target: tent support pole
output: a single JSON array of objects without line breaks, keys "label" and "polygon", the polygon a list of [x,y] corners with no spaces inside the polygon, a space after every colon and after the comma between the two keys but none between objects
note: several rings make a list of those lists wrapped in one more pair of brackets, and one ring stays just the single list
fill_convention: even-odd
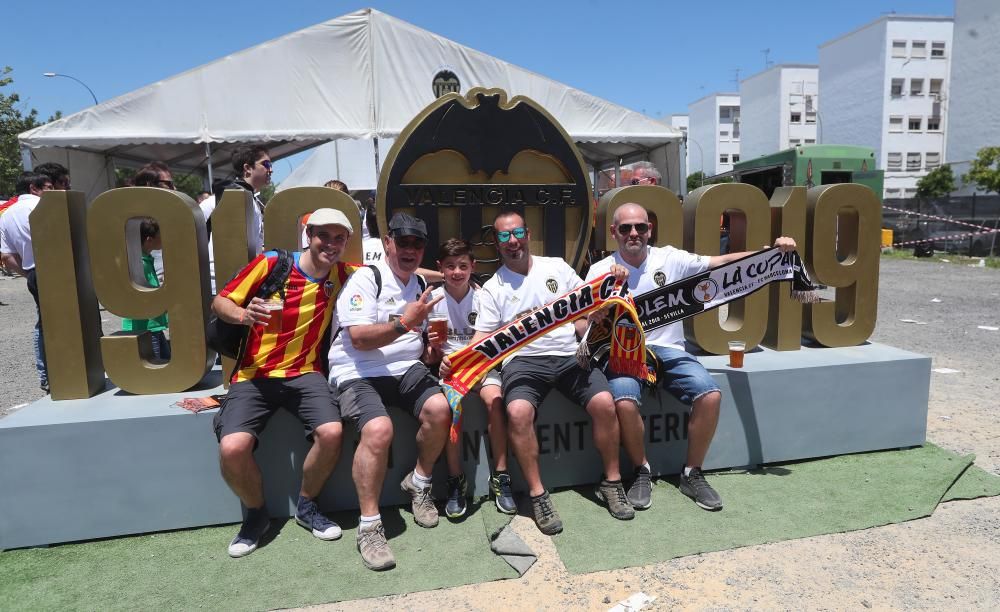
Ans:
[{"label": "tent support pole", "polygon": [[205,151],[207,172],[208,186],[209,190],[211,190],[214,181],[213,178],[212,155],[210,143],[206,142],[205,145]]},{"label": "tent support pole", "polygon": [[377,186],[379,181],[380,167],[379,141],[377,137],[373,138],[373,143],[375,167],[375,185]]}]

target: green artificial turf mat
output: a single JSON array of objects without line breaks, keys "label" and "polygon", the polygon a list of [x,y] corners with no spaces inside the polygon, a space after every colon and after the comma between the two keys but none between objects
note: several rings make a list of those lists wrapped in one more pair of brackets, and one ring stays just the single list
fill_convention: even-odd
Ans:
[{"label": "green artificial turf mat", "polygon": [[594,498],[591,488],[557,492],[552,497],[564,524],[564,532],[553,537],[559,555],[569,572],[580,573],[643,565],[687,555],[831,533],[856,530],[929,516],[949,489],[973,461],[929,444],[923,447],[903,450],[857,454],[804,462],[776,465],[752,471],[709,474],[707,479],[726,503],[722,512],[705,512],[677,490],[675,477],[654,484],[652,508],[639,512],[633,521],[616,521]]}]

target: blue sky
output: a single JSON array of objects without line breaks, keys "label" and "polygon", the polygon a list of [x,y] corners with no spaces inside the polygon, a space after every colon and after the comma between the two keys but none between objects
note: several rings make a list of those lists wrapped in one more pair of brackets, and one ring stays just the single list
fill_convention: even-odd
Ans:
[{"label": "blue sky", "polygon": [[[764,48],[773,63],[816,63],[818,45],[878,18],[882,13],[953,15],[953,0],[785,1],[648,2],[614,3],[594,0],[467,2],[371,2],[374,8],[451,39],[653,117],[685,112],[689,103],[714,91],[737,91],[736,69],[741,79],[764,69]],[[37,109],[44,120],[58,109],[67,115],[93,104],[87,89],[66,78],[43,78],[42,72],[66,73],[87,83],[101,102],[226,55],[366,6],[355,2],[233,0],[228,2],[146,2],[51,0],[40,5],[17,0],[2,11],[9,26],[0,64],[13,67],[14,87],[26,105]],[[267,87],[267,75],[261,75],[258,87]]]}]

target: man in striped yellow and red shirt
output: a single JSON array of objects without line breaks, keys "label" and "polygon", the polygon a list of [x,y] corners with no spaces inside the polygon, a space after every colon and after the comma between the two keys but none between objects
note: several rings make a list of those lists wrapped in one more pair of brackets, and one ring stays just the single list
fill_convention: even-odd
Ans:
[{"label": "man in striped yellow and red shirt", "polygon": [[212,303],[213,311],[225,322],[250,326],[251,330],[246,350],[213,424],[220,443],[220,463],[223,477],[248,510],[240,530],[227,549],[231,557],[241,557],[253,552],[271,524],[264,501],[260,471],[253,456],[258,436],[276,410],[283,405],[304,423],[307,439],[313,442],[303,464],[303,476],[296,516],[297,522],[319,539],[332,540],[341,537],[341,528],[319,512],[315,500],[335,465],[343,442],[340,410],[327,385],[320,347],[330,323],[338,292],[355,267],[338,261],[354,228],[342,212],[327,208],[315,211],[307,221],[308,250],[293,254],[294,261],[284,287],[284,298],[279,310],[272,310],[271,296],[257,297],[258,290],[278,261],[278,252],[268,251],[255,258],[225,286]]}]

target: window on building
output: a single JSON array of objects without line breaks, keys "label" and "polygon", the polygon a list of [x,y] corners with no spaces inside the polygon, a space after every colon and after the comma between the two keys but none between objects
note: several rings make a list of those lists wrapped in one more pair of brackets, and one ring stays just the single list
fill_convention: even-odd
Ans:
[{"label": "window on building", "polygon": [[800,124],[802,115],[801,112],[795,111],[790,112],[790,123],[796,124]]},{"label": "window on building", "polygon": [[793,147],[797,146],[801,144],[801,139],[789,139],[789,147]]},{"label": "window on building", "polygon": [[887,155],[887,165],[886,169],[889,171],[900,171],[902,168],[902,152],[889,152]]},{"label": "window on building", "polygon": [[903,132],[903,116],[890,116],[889,121],[889,132]]},{"label": "window on building", "polygon": [[941,131],[941,124],[940,117],[928,117],[927,122],[927,131]]},{"label": "window on building", "polygon": [[921,78],[911,78],[910,81],[910,96],[922,96],[923,94],[924,80]]},{"label": "window on building", "polygon": [[898,97],[902,96],[904,84],[904,79],[899,78],[899,79],[894,78],[891,82],[891,97]]},{"label": "window on building", "polygon": [[938,42],[932,42],[931,47],[931,58],[945,58],[945,42],[940,41]]},{"label": "window on building", "polygon": [[899,188],[886,188],[885,191],[885,198],[899,198],[901,192]]},{"label": "window on building", "polygon": [[807,112],[815,111],[815,95],[805,95],[805,108]]},{"label": "window on building", "polygon": [[734,141],[738,141],[740,138],[740,126],[739,117],[737,116],[734,120],[732,136]]},{"label": "window on building", "polygon": [[925,170],[932,170],[936,168],[940,165],[940,152],[927,152],[925,155]]},{"label": "window on building", "polygon": [[908,117],[908,132],[920,132],[922,128],[922,117]]},{"label": "window on building", "polygon": [[729,162],[729,155],[727,154],[720,154],[719,161],[722,164],[728,164]]},{"label": "window on building", "polygon": [[919,171],[921,167],[921,160],[922,154],[919,152],[908,152],[906,160],[906,171]]},{"label": "window on building", "polygon": [[725,141],[729,141],[729,131],[727,130],[720,130],[720,140]]},{"label": "window on building", "polygon": [[805,114],[805,120],[806,124],[816,124],[816,111],[807,111]]},{"label": "window on building", "polygon": [[809,144],[815,144],[817,140],[813,139],[808,139],[808,138],[804,140],[804,143],[808,145]]},{"label": "window on building", "polygon": [[739,162],[740,160],[740,154],[732,154],[732,162],[735,163]]},{"label": "window on building", "polygon": [[916,197],[916,189],[914,188],[905,188],[904,191],[904,197],[907,198],[911,198]]},{"label": "window on building", "polygon": [[921,59],[926,58],[927,45],[925,41],[913,41],[911,47],[911,52],[910,57],[916,59]]},{"label": "window on building", "polygon": [[897,58],[906,58],[906,40],[893,40],[892,43],[892,57]]},{"label": "window on building", "polygon": [[719,120],[729,120],[730,116],[730,111],[729,107],[719,107]]},{"label": "window on building", "polygon": [[934,97],[939,99],[942,91],[943,83],[943,79],[930,79],[929,84],[929,94]]}]

